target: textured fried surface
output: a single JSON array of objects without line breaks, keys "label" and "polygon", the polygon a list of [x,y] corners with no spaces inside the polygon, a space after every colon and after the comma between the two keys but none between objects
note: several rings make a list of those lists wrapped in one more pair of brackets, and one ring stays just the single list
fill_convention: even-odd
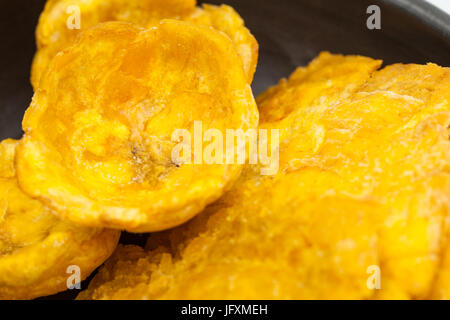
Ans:
[{"label": "textured fried surface", "polygon": [[83,280],[112,253],[118,242],[119,232],[115,231],[84,228],[60,220],[46,207],[39,202],[28,197],[18,187],[13,163],[16,146],[18,142],[13,140],[6,140],[0,143],[0,299],[26,299],[53,294],[67,289],[66,282],[69,276],[66,269],[73,264],[80,267]]},{"label": "textured fried surface", "polygon": [[[113,21],[121,21],[130,22],[142,27],[150,27],[158,23],[162,19],[180,19],[190,21],[196,24],[211,26],[225,33],[233,40],[242,59],[249,82],[253,79],[258,57],[258,45],[255,39],[245,27],[242,18],[230,6],[218,6],[206,5],[202,8],[195,8],[196,0],[110,0],[106,1],[100,0],[48,0],[39,21],[36,31],[37,44],[38,50],[33,61],[31,81],[35,90],[39,87],[39,80],[53,58],[57,53],[71,45],[81,32],[102,22]],[[69,29],[66,24],[71,15],[66,11],[72,6],[78,6],[80,10],[80,29]]]},{"label": "textured fried surface", "polygon": [[[145,251],[135,247],[120,247],[79,298],[107,299],[136,298],[230,299],[353,298],[445,298],[449,289],[448,220],[450,209],[450,131],[450,70],[433,65],[394,65],[375,72],[381,62],[361,57],[344,57],[324,53],[308,67],[298,69],[289,80],[283,80],[258,99],[264,128],[280,128],[283,132],[280,148],[280,173],[273,177],[261,177],[249,166],[230,192],[187,224],[170,231],[151,235]],[[372,264],[381,268],[381,290],[368,290],[366,283],[369,276],[366,271]]]},{"label": "textured fried surface", "polygon": [[219,130],[256,128],[258,121],[258,111],[238,54],[229,38],[210,28],[173,20],[166,20],[146,31],[124,22],[111,22],[99,25],[83,33],[76,45],[58,55],[53,61],[24,118],[23,127],[26,134],[18,149],[18,174],[21,185],[26,192],[56,209],[61,216],[88,226],[116,228],[136,232],[158,231],[181,224],[203,209],[208,204],[220,197],[241,171],[242,165],[175,164],[172,160],[172,150],[178,142],[172,140],[173,131],[186,128],[194,139],[194,121],[202,120],[203,132],[210,128]]},{"label": "textured fried surface", "polygon": [[[113,21],[120,21],[131,22],[143,27],[151,23],[156,23],[161,19],[178,19],[191,14],[195,10],[196,0],[110,0],[106,1],[100,0],[48,0],[40,17],[36,32],[36,37],[38,50],[34,59],[31,74],[31,81],[35,90],[38,88],[39,81],[43,73],[47,68],[51,60],[57,53],[72,44],[76,38],[81,32],[102,22]],[[69,29],[67,25],[70,14],[66,12],[70,6],[78,6],[80,10],[80,29]]]},{"label": "textured fried surface", "polygon": [[234,43],[243,62],[244,69],[247,75],[249,83],[253,81],[253,76],[256,70],[258,59],[258,44],[256,40],[250,32],[245,26],[244,21],[232,7],[225,5],[217,6],[204,4],[201,8],[199,7],[189,16],[184,19],[185,20],[200,25],[210,26],[217,30],[225,33]]}]

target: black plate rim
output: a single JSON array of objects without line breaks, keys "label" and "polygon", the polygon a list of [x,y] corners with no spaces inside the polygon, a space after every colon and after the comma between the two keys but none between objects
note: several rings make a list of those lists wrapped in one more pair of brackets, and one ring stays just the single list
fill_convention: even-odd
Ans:
[{"label": "black plate rim", "polygon": [[445,12],[432,4],[423,0],[380,0],[390,6],[396,7],[402,10],[412,16],[420,20],[430,27],[442,34],[445,38],[450,39],[450,15]]}]

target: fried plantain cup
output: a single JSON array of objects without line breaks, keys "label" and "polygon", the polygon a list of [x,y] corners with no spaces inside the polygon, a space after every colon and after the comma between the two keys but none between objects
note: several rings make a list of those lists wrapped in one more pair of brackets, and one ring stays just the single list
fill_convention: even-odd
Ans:
[{"label": "fried plantain cup", "polygon": [[[25,135],[18,149],[17,166],[20,184],[25,191],[55,209],[60,216],[87,226],[123,229],[132,232],[148,232],[166,229],[185,222],[223,194],[239,175],[243,165],[225,161],[226,151],[212,165],[201,157],[207,146],[197,134],[198,122],[202,133],[214,128],[225,136],[226,129],[245,130],[258,127],[258,111],[238,54],[230,39],[214,29],[175,20],[165,20],[151,29],[142,29],[128,23],[112,22],[101,24],[83,33],[76,44],[56,57],[45,74],[23,121]],[[183,156],[194,155],[180,162],[174,159],[173,153],[177,146],[188,141],[173,134],[183,129],[193,138]]]},{"label": "fried plantain cup", "polygon": [[50,209],[37,200],[31,198],[22,192],[18,186],[14,164],[15,151],[18,141],[8,139],[0,143],[0,299],[29,299],[54,294],[68,289],[68,283],[73,286],[75,282],[68,281],[73,271],[70,267],[75,266],[80,272],[80,281],[87,277],[110,256],[117,244],[120,232],[116,231],[81,227],[59,219]]},{"label": "fried plantain cup", "polygon": [[210,26],[225,33],[233,40],[240,55],[249,81],[251,84],[256,67],[258,56],[258,44],[244,24],[243,20],[235,10],[225,5],[220,6],[206,5],[202,8],[196,8],[196,0],[111,0],[107,1],[97,0],[48,0],[42,13],[36,30],[37,50],[33,63],[31,73],[31,81],[35,91],[39,86],[39,82],[42,75],[55,55],[72,44],[81,32],[102,22],[115,21],[131,22],[139,26],[148,28],[159,23],[160,19],[177,19],[189,21],[195,24]]}]

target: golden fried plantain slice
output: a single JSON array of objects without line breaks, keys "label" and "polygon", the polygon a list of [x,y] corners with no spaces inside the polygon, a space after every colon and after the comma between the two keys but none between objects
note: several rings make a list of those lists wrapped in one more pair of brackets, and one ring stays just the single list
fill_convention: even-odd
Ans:
[{"label": "golden fried plantain slice", "polygon": [[[223,194],[240,173],[243,165],[225,164],[225,155],[213,164],[191,157],[191,164],[174,162],[172,152],[181,140],[187,144],[186,138],[172,137],[176,130],[186,129],[192,138],[189,152],[198,150],[195,129],[199,120],[203,133],[212,128],[224,133],[226,129],[246,129],[258,127],[258,111],[238,55],[230,39],[221,33],[212,29],[174,20],[167,20],[147,31],[128,23],[112,22],[99,25],[83,33],[76,45],[58,55],[51,64],[24,118],[23,127],[26,133],[19,147],[17,165],[20,184],[26,192],[56,209],[61,216],[84,225],[125,229],[132,232],[144,232],[166,229],[185,222]],[[205,148],[200,143],[200,157]]]},{"label": "golden fried plantain slice", "polygon": [[[113,21],[121,21],[130,22],[148,28],[158,23],[162,19],[177,19],[186,20],[196,24],[211,26],[225,33],[233,40],[242,59],[247,76],[251,84],[256,67],[258,55],[258,45],[255,39],[244,25],[242,18],[229,6],[220,6],[204,5],[204,9],[196,8],[196,0],[111,0],[107,1],[97,0],[48,0],[39,20],[36,32],[38,50],[34,58],[31,75],[31,81],[35,91],[38,87],[40,78],[55,55],[72,44],[81,32],[102,22]],[[79,12],[79,29],[70,25],[77,22],[75,18]]]},{"label": "golden fried plantain slice", "polygon": [[[449,139],[450,111],[450,70],[433,65],[396,65],[374,72],[381,62],[362,57],[338,56],[323,53],[308,67],[297,70],[292,77],[258,98],[264,127],[283,129],[286,133],[280,141],[280,172],[275,176],[258,176],[259,171],[248,166],[231,191],[187,224],[172,230],[150,236],[146,251],[131,247],[121,247],[94,279],[88,289],[79,295],[79,299],[120,299],[125,298],[172,299],[324,299],[429,298],[434,291],[436,297],[445,297],[448,290],[449,259],[443,261],[443,252],[448,250],[448,220],[450,212],[450,143]],[[381,290],[376,290],[375,272],[381,271]]]},{"label": "golden fried plantain slice", "polygon": [[117,244],[121,232],[80,227],[58,219],[53,212],[38,201],[30,198],[19,189],[14,168],[14,158],[17,141],[8,139],[0,143],[0,299],[28,299],[53,294],[67,289],[67,281],[72,271],[68,272],[69,266],[79,266],[82,279],[88,277],[113,251]]}]

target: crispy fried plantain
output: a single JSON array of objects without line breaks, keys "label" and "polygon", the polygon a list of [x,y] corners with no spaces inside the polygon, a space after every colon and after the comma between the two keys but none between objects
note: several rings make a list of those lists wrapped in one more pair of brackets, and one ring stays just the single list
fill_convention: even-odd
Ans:
[{"label": "crispy fried plantain", "polygon": [[17,141],[8,139],[0,143],[0,299],[29,299],[53,294],[67,289],[67,280],[71,275],[69,267],[73,265],[79,267],[81,280],[89,276],[113,251],[117,244],[120,232],[116,231],[80,227],[58,219],[51,210],[38,201],[27,196],[19,189],[13,163]]},{"label": "crispy fried plantain", "polygon": [[25,135],[18,149],[17,167],[20,184],[25,191],[55,209],[60,216],[87,226],[123,229],[133,232],[145,232],[163,230],[185,222],[225,192],[238,176],[242,168],[240,164],[209,164],[205,161],[190,164],[174,162],[172,152],[180,141],[172,139],[175,130],[186,129],[195,139],[195,121],[201,121],[203,133],[212,128],[224,133],[226,129],[246,129],[258,127],[258,111],[238,54],[229,38],[214,29],[175,20],[165,20],[151,29],[142,29],[125,22],[111,22],[99,25],[83,33],[75,45],[59,54],[52,62],[25,116],[23,124]]},{"label": "crispy fried plantain", "polygon": [[[365,58],[322,53],[309,67],[298,69],[292,76],[258,98],[262,122],[260,127],[280,129],[280,172],[275,176],[261,176],[249,165],[231,191],[188,223],[173,230],[151,235],[145,251],[131,247],[121,247],[94,279],[88,290],[79,295],[79,299],[178,299],[361,299],[446,297],[450,286],[448,279],[448,247],[448,219],[450,215],[450,145],[449,136],[450,114],[450,69],[433,65],[394,65],[375,72],[381,62]],[[378,267],[381,272],[381,290],[373,290],[372,273]]]}]

